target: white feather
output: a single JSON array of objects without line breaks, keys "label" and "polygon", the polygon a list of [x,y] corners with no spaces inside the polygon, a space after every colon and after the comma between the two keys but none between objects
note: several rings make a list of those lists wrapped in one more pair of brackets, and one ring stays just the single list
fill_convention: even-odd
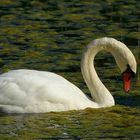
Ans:
[{"label": "white feather", "polygon": [[[116,60],[118,65],[121,65],[120,69],[121,67],[124,71],[126,64],[130,62],[132,69],[136,73],[136,62],[134,57],[130,50],[125,46],[121,44],[124,44],[116,40],[111,38],[103,38],[92,41],[94,42],[90,43],[86,49],[82,58],[81,65],[82,73],[85,80],[90,91],[94,101],[90,100],[80,89],[62,77],[54,73],[41,71],[31,70],[14,70],[0,75],[0,108],[6,112],[11,113],[37,113],[41,112],[60,111],[75,110],[84,109],[88,107],[97,108],[110,106],[114,106],[114,100],[112,96],[99,79],[93,65],[93,60],[95,56],[98,52],[102,50],[106,50],[112,53]],[[124,56],[124,53],[129,56],[129,57]],[[125,61],[117,61],[121,58],[121,59]],[[120,55],[115,55],[118,53]],[[131,57],[131,60],[128,58]]]}]

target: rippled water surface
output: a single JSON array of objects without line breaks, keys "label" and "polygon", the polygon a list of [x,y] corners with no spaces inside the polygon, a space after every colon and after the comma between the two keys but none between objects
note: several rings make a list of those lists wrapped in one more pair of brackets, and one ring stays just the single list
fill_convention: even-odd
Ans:
[{"label": "rippled water surface", "polygon": [[65,0],[16,0],[1,0],[0,3],[0,73],[6,72],[13,69],[23,69],[21,68],[51,71],[60,74],[76,85],[90,96],[89,92],[82,77],[80,69],[80,59],[85,46],[94,39],[105,36],[113,37],[125,43],[131,50],[134,54],[136,58],[138,66],[138,71],[133,83],[129,94],[124,93],[122,89],[122,84],[120,72],[113,58],[109,53],[103,52],[99,53],[95,61],[95,67],[101,79],[114,96],[117,105],[114,107],[103,109],[88,109],[80,111],[72,111],[56,113],[35,114],[5,115],[1,114],[0,119],[0,139],[3,140],[26,140],[33,139],[31,140],[66,139],[73,139],[77,140],[84,139],[103,139],[108,140],[115,139],[136,140],[140,139],[140,72],[140,46],[139,41],[140,35],[139,28],[139,14],[140,4],[139,0],[96,0],[92,1],[78,0],[69,1]]}]

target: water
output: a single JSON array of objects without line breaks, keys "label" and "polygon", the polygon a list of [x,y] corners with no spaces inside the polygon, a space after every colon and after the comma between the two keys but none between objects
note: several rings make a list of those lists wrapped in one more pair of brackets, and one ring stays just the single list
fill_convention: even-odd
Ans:
[{"label": "water", "polygon": [[[80,59],[85,46],[91,41],[96,38],[102,37],[104,36],[113,37],[125,43],[135,55],[138,65],[138,71],[132,85],[130,94],[125,94],[122,89],[122,85],[121,76],[113,58],[109,53],[102,52],[96,57],[95,64],[96,69],[100,77],[103,82],[111,92],[115,98],[117,106],[115,108],[94,111],[85,111],[77,112],[59,113],[41,115],[35,115],[32,122],[30,115],[16,116],[5,116],[0,117],[1,122],[6,122],[5,125],[1,125],[0,135],[2,139],[16,139],[20,137],[23,139],[39,139],[47,137],[51,139],[87,139],[93,139],[93,135],[97,139],[109,138],[112,139],[139,139],[139,122],[138,124],[139,113],[138,115],[140,103],[139,104],[140,97],[139,93],[140,85],[140,51],[139,40],[140,36],[139,29],[139,0],[131,0],[127,1],[123,0],[115,1],[117,0],[110,0],[100,1],[96,0],[92,1],[77,0],[71,1],[62,0],[58,1],[54,0],[30,0],[32,1],[24,0],[0,0],[0,74],[9,70],[22,68],[42,70],[55,72],[63,76],[75,84],[87,94],[90,96],[89,92],[83,80],[80,70]],[[130,124],[127,131],[122,132],[120,128],[115,123],[113,127],[110,126],[111,120],[116,115],[118,125],[121,124],[124,129],[126,123]],[[63,124],[58,127],[54,126],[54,120],[52,117],[57,115],[62,117],[62,120],[55,120],[56,125]],[[40,126],[33,125],[35,119],[45,121],[46,125],[42,125],[42,121],[38,121]],[[90,117],[98,116],[102,114],[102,118],[92,120]],[[87,126],[82,123],[80,125],[76,124],[79,118],[82,122],[86,122]],[[123,120],[123,111],[130,110],[131,111],[125,113],[126,120]],[[107,124],[103,131],[101,128],[95,127],[104,125]],[[86,128],[89,130],[84,138],[83,133],[85,132]],[[65,117],[69,117],[67,121],[62,121]],[[44,116],[50,118],[50,120],[45,120]],[[74,118],[74,117],[77,113],[80,117]],[[84,120],[85,116],[91,121]],[[111,112],[115,115],[111,117]],[[70,120],[75,118],[75,122]],[[38,129],[42,126],[43,130]],[[51,126],[45,126],[49,123]],[[109,129],[112,129],[111,134],[110,133]],[[97,121],[100,125],[96,125]],[[11,131],[12,127],[15,131]],[[40,136],[40,131],[43,134]],[[108,116],[110,120],[105,117]],[[16,127],[21,126],[20,129]],[[133,124],[130,123],[134,120]],[[116,110],[120,110],[117,113]],[[68,127],[64,127],[65,124]],[[69,127],[72,125],[72,129]],[[101,135],[105,135],[102,138]],[[104,113],[106,114],[104,118]]]}]

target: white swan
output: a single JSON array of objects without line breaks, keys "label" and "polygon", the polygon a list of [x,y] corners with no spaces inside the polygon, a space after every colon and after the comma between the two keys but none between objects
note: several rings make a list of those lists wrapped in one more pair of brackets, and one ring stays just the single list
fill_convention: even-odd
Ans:
[{"label": "white swan", "polygon": [[93,40],[86,48],[81,61],[81,68],[83,76],[93,98],[93,101],[86,96],[80,89],[62,77],[54,73],[41,71],[31,70],[13,70],[6,73],[0,75],[0,110],[10,113],[34,113],[56,111],[60,111],[75,110],[84,109],[88,107],[95,108],[107,107],[112,106],[115,104],[112,96],[99,79],[94,67],[93,61],[96,54],[100,51],[105,50],[110,52],[114,57],[120,69],[123,74],[124,80],[124,89],[128,92],[129,88],[130,79],[136,71],[136,62],[134,57],[130,50],[122,43],[112,38],[103,37],[99,39]]}]

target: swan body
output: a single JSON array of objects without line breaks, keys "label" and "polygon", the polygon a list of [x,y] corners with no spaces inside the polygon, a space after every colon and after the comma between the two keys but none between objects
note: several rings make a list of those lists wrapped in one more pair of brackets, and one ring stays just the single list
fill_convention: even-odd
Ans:
[{"label": "swan body", "polygon": [[73,109],[83,109],[87,107],[87,104],[90,108],[93,105],[98,107],[96,103],[94,103],[87,98],[82,92],[81,90],[71,83],[62,77],[54,73],[32,70],[13,70],[0,76],[0,104],[9,112],[29,112],[27,113],[34,112],[40,112],[59,111],[63,111]]},{"label": "swan body", "polygon": [[0,75],[0,110],[9,113],[38,113],[43,112],[58,111],[77,110],[84,109],[88,107],[95,108],[107,107],[112,106],[115,104],[113,97],[107,89],[100,80],[95,70],[93,61],[96,54],[100,51],[105,50],[110,52],[114,57],[122,73],[126,70],[128,65],[132,72],[136,73],[136,62],[134,57],[130,50],[122,43],[112,38],[103,37],[99,39],[93,40],[86,48],[81,61],[81,70],[86,83],[91,93],[93,99],[89,99],[80,89],[73,84],[62,77],[54,73],[41,71],[21,69],[19,70],[13,70],[6,73]]}]

